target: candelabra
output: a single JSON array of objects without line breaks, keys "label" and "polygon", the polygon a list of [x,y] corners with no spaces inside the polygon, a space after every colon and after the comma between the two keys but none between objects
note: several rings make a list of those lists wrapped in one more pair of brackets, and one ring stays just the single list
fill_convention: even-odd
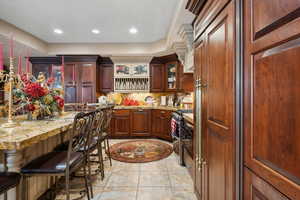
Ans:
[{"label": "candelabra", "polygon": [[14,85],[18,83],[19,81],[19,76],[14,73],[14,64],[13,57],[10,57],[9,60],[10,61],[9,74],[6,74],[2,71],[0,71],[0,82],[3,83],[8,83],[9,89],[8,94],[9,92],[8,101],[8,119],[6,123],[2,124],[2,127],[9,128],[10,128],[14,127],[18,125],[18,123],[14,121],[12,115],[13,115],[12,111],[13,113],[13,89]]}]

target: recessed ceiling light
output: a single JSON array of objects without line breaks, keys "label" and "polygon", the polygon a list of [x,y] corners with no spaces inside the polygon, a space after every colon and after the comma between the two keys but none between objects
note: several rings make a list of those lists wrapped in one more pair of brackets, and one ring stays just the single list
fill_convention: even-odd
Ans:
[{"label": "recessed ceiling light", "polygon": [[54,29],[54,33],[59,34],[63,34],[63,31],[60,29]]},{"label": "recessed ceiling light", "polygon": [[94,29],[93,28],[92,33],[97,34],[101,33],[100,32],[98,29]]},{"label": "recessed ceiling light", "polygon": [[129,33],[133,34],[137,34],[138,32],[137,28],[133,27],[129,29]]}]

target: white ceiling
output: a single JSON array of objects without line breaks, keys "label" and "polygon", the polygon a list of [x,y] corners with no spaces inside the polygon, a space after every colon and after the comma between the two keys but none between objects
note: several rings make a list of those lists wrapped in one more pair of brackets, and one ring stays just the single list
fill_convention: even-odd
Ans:
[{"label": "white ceiling", "polygon": [[[173,19],[178,9],[177,8],[181,0],[47,0],[0,0],[0,18],[49,43],[140,43],[138,42],[148,43],[160,40],[166,38]],[[133,26],[140,31],[135,35],[130,35],[127,30]],[[53,28],[58,28],[64,31],[64,35],[57,35],[53,33]],[[91,34],[91,30],[95,28],[99,29],[102,32],[98,35]],[[192,18],[188,16],[186,23],[191,23]]]}]

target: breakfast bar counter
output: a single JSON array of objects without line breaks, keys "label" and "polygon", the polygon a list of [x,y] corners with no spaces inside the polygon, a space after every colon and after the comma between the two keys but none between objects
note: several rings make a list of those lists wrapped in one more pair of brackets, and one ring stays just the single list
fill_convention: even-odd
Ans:
[{"label": "breakfast bar counter", "polygon": [[[74,117],[75,113],[66,113],[61,116],[47,120],[39,120],[33,121],[25,120],[25,116],[20,117],[15,120],[19,123],[16,127],[10,128],[4,128],[0,127],[0,150],[20,150],[46,139],[66,131],[69,129],[72,124]],[[5,119],[0,119],[0,125],[5,123]]]},{"label": "breakfast bar counter", "polygon": [[[22,167],[34,159],[50,152],[58,145],[67,140],[66,134],[72,126],[73,120],[76,113],[72,112],[73,113],[65,113],[61,116],[46,120],[28,121],[25,116],[18,117],[15,121],[19,122],[18,126],[11,128],[0,128],[0,169],[2,171],[10,171],[19,172]],[[53,184],[53,180],[47,177],[32,177],[34,178],[29,178],[27,183],[29,187],[28,194],[27,193],[28,199],[36,199],[41,195],[48,190],[49,187]],[[8,200],[20,200],[19,190],[16,188],[8,191]],[[0,124],[6,123],[5,119],[0,119]],[[3,195],[0,196],[0,200],[4,199]]]}]

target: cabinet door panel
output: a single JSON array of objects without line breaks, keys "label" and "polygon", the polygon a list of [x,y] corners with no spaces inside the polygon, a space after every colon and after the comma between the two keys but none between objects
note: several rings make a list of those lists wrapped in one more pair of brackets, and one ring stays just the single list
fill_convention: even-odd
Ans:
[{"label": "cabinet door panel", "polygon": [[80,87],[79,99],[81,100],[81,103],[92,103],[96,102],[96,93],[95,95],[96,89],[96,68],[94,64],[88,63],[80,64],[78,65],[79,69],[79,76],[77,80],[78,80]]},{"label": "cabinet door panel", "polygon": [[136,136],[149,136],[150,134],[150,127],[149,129],[150,121],[150,111],[148,110],[133,110],[132,113],[132,121],[131,119],[132,126],[131,124],[132,130],[131,135]]},{"label": "cabinet door panel", "polygon": [[163,92],[164,90],[164,82],[165,66],[162,64],[152,64],[150,65],[151,69],[150,73],[151,85],[151,91],[154,92]]},{"label": "cabinet door panel", "polygon": [[114,135],[117,136],[129,136],[130,134],[130,120],[129,116],[114,116]]},{"label": "cabinet door panel", "polygon": [[253,16],[253,26],[254,30],[253,34],[253,38],[257,39],[262,36],[299,17],[300,15],[300,0],[277,0],[267,1],[255,0],[251,0],[251,5]]},{"label": "cabinet door panel", "polygon": [[78,96],[79,90],[78,83],[77,79],[73,80],[73,75],[74,71],[76,73],[77,68],[76,64],[65,64],[64,69],[64,74],[65,92],[65,102],[68,103],[75,103],[80,102],[79,95]]},{"label": "cabinet door panel", "polygon": [[246,184],[245,183],[244,194],[244,200],[288,200],[288,198],[278,191],[273,187],[262,179],[257,176],[248,169],[245,166],[244,171],[244,180]]},{"label": "cabinet door panel", "polygon": [[203,193],[207,193],[207,199],[214,200],[233,199],[234,195],[234,187],[235,173],[234,168],[235,160],[234,156],[235,152],[234,143],[234,139],[235,135],[233,118],[235,110],[234,105],[234,81],[233,77],[234,71],[234,4],[230,3],[207,29],[206,48],[207,63],[201,67],[201,78],[204,84],[208,84],[206,88],[202,88],[203,92],[203,108],[208,110],[202,113],[203,123],[203,129],[205,137],[204,160],[204,166],[207,180],[204,184],[208,186]]},{"label": "cabinet door panel", "polygon": [[100,68],[100,87],[101,92],[109,92],[113,91],[113,65],[101,65]]},{"label": "cabinet door panel", "polygon": [[[300,199],[300,148],[299,144],[300,138],[300,83],[299,79],[300,73],[299,63],[300,47],[299,27],[300,23],[299,13],[300,7],[300,0],[294,0],[287,1],[283,0],[268,1],[246,0],[245,7],[246,18],[245,19],[245,77],[244,119],[245,149],[245,165],[271,185],[290,199]],[[269,12],[263,12],[267,6]],[[245,187],[249,187],[247,182],[245,182]]]}]

